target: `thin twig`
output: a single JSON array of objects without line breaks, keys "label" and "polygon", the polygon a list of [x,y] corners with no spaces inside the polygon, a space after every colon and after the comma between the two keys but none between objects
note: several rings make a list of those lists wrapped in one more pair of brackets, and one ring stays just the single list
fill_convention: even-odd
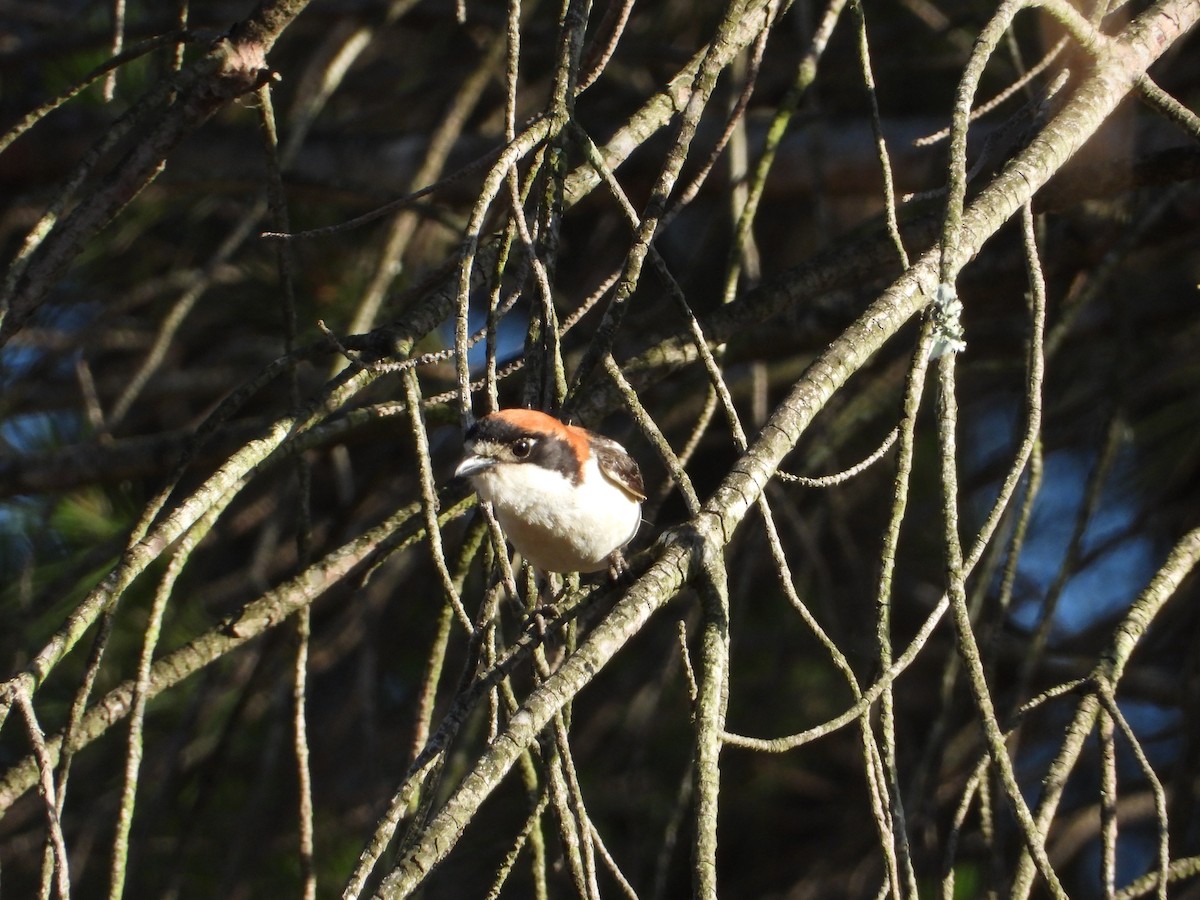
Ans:
[{"label": "thin twig", "polygon": [[12,691],[11,697],[23,715],[37,765],[40,786],[46,813],[48,829],[48,842],[52,849],[55,872],[55,883],[60,900],[69,900],[71,895],[68,856],[58,811],[55,802],[56,793],[53,775],[53,761],[42,730],[38,722],[29,693],[19,686]]}]

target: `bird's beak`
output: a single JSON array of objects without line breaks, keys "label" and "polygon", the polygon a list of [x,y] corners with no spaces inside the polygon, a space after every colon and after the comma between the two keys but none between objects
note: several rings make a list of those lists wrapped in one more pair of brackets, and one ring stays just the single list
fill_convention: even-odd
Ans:
[{"label": "bird's beak", "polygon": [[470,477],[492,467],[496,461],[491,458],[472,454],[465,457],[460,463],[456,469],[454,475],[455,478],[465,478]]}]

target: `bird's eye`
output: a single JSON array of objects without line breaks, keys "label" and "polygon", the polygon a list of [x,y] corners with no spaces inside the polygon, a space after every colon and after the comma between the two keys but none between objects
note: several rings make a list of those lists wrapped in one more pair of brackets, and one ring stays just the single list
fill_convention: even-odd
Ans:
[{"label": "bird's eye", "polygon": [[528,438],[519,438],[513,445],[513,454],[519,459],[525,459],[530,453],[533,446],[533,441]]}]

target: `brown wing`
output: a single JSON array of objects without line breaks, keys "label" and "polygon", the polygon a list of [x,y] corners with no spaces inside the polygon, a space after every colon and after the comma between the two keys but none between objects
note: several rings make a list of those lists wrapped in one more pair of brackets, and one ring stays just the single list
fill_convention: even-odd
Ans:
[{"label": "brown wing", "polygon": [[639,500],[645,500],[644,486],[639,467],[633,458],[616,442],[599,435],[591,434],[591,448],[595,455],[602,473],[628,494]]}]

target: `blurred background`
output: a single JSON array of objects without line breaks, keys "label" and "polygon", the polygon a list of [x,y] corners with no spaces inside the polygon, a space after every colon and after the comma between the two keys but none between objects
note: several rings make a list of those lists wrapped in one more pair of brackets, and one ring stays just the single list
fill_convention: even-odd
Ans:
[{"label": "blurred background", "polygon": [[[387,361],[453,347],[455,308],[428,299],[457,289],[463,234],[506,131],[509,8],[496,2],[315,2],[296,8],[267,54],[287,216],[272,205],[261,95],[248,89],[162,145],[166,168],[78,237],[28,305],[8,308],[0,345],[0,659],[7,678],[23,671],[122,558],[134,529],[165,486],[167,514],[253,441],[299,410],[319,424],[292,454],[249,469],[174,573],[166,546],[48,672],[32,703],[45,734],[62,732],[88,672],[92,704],[136,674],[160,584],[174,577],[153,656],[161,660],[421,497],[419,459],[396,371],[337,392],[347,358]],[[1041,691],[1090,674],[1111,642],[1114,628],[1200,510],[1200,141],[1131,97],[1034,201],[1047,304],[1042,426],[1033,462],[967,590],[1000,722]],[[799,0],[776,10],[766,44],[731,55],[705,108],[654,244],[713,343],[750,439],[816,356],[904,270],[883,228],[885,195],[853,8]],[[231,650],[148,703],[125,890],[128,897],[258,897],[303,895],[293,697],[298,632],[291,621]],[[317,895],[337,896],[432,720],[435,727],[471,657],[466,633],[453,627],[426,541],[323,585],[311,606],[306,706]],[[256,12],[249,2],[126,2],[119,49],[133,57],[36,121],[0,151],[0,235],[10,294],[21,296],[72,213],[118,186],[139,151],[157,146],[173,95],[219,36]],[[698,600],[685,590],[595,678],[571,709],[571,746],[592,821],[639,897],[690,896],[692,710],[677,630],[697,642]],[[723,750],[719,882],[726,897],[874,897],[887,882],[857,728],[848,727],[783,755]],[[1004,893],[1021,841],[995,784],[948,854],[949,827],[984,743],[947,619],[894,686],[895,754],[913,870],[924,897],[952,870],[957,897]],[[937,240],[948,142],[920,140],[948,127],[961,70],[995,3],[888,0],[864,5],[877,102],[907,251],[914,259]],[[968,545],[991,508],[1025,430],[1030,290],[1019,220],[1000,229],[958,280],[967,348],[958,358],[962,531]],[[607,153],[628,142],[615,175],[638,211],[650,201],[674,133],[665,123],[629,130],[718,30],[725,7],[716,2],[593,4],[574,77],[601,68],[573,105],[573,122]],[[896,476],[896,450],[853,479],[820,489],[773,481],[767,492],[799,595],[866,685],[879,676],[875,601]],[[854,702],[844,679],[782,592],[760,516],[752,513],[727,548],[732,610],[728,730],[757,737],[790,734],[832,719]],[[544,158],[525,153],[516,170],[532,177],[526,211],[552,289],[567,383],[597,332],[634,238],[618,203],[591,176],[582,139],[570,132]],[[1197,583],[1191,579],[1152,624],[1122,679],[1118,702],[1166,793],[1172,859],[1200,855]],[[729,472],[739,453],[700,364],[675,366],[651,352],[688,331],[677,301],[648,263],[612,343],[647,412],[678,453],[696,436],[687,469],[703,501]],[[0,1],[0,129],[9,130],[114,56],[112,4]],[[1035,74],[971,127],[968,159],[985,185],[1093,65],[1071,44],[1036,70],[1063,34],[1048,16],[1021,14],[985,70],[976,105]],[[835,394],[784,466],[798,475],[838,473],[872,454],[896,424],[918,333],[910,322]],[[496,364],[527,362],[497,386],[502,407],[536,402],[547,312],[521,251],[499,272],[494,253],[512,210],[507,187],[483,218],[469,327],[483,328],[491,299],[511,304],[492,341]],[[76,897],[108,896],[130,728],[124,719],[76,751],[60,817]],[[946,590],[933,383],[917,423],[907,514],[896,551],[891,631],[899,652]],[[15,706],[0,731],[0,897],[33,897],[45,881],[46,803],[27,782],[30,732]],[[423,889],[425,897],[485,897],[537,797],[510,775]],[[1101,754],[1094,735],[1068,786],[1046,849],[1070,896],[1104,896],[1100,810]],[[621,440],[641,462],[651,498],[636,552],[688,513],[636,422],[594,377],[572,398],[585,423]],[[518,76],[511,114],[517,132],[550,109],[564,51],[559,6],[520,3]],[[1160,831],[1149,783],[1129,743],[1117,738],[1117,888],[1155,869]],[[417,368],[435,482],[445,485],[462,446],[454,359],[442,353]],[[1011,752],[1031,805],[1078,699],[1068,694],[1026,717]],[[1200,47],[1195,34],[1178,42],[1151,71],[1158,85],[1193,111],[1200,105]],[[458,732],[435,805],[489,737],[482,708]],[[360,226],[284,243],[260,234],[334,226],[453,175],[435,191]],[[544,825],[550,897],[573,894],[549,818]],[[463,605],[476,616],[487,586],[485,562],[464,559]],[[520,858],[502,895],[533,896],[542,888]],[[452,569],[474,520],[466,513],[443,529]],[[752,177],[774,122],[784,128],[767,178]],[[756,184],[762,192],[748,241],[738,243],[737,220]],[[1103,19],[1110,35],[1150,4],[1129,3]],[[471,356],[473,378],[488,370],[483,342]],[[506,610],[501,631],[515,640],[521,616]],[[431,659],[444,671],[428,699]],[[1185,879],[1170,896],[1200,896]],[[602,869],[604,896],[621,890]]]}]

